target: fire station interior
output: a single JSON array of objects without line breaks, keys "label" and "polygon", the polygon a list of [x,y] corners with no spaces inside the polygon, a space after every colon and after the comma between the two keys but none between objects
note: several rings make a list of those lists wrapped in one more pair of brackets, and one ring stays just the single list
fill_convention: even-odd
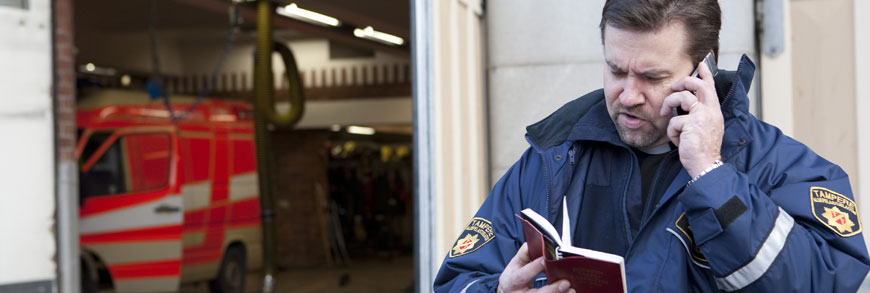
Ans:
[{"label": "fire station interior", "polygon": [[[274,41],[286,44],[293,53],[303,89],[304,114],[293,127],[268,126],[271,150],[267,155],[272,164],[272,184],[275,227],[275,253],[272,259],[276,266],[275,292],[405,292],[413,290],[412,134],[409,0],[299,0],[275,2],[276,12],[273,16]],[[256,12],[255,4],[226,0],[91,0],[74,2],[75,35],[78,103],[96,92],[127,91],[152,98],[146,102],[152,108],[164,105],[167,99],[238,101],[253,103]],[[290,112],[288,97],[292,90],[287,67],[276,53],[273,57],[275,107],[280,114]],[[108,180],[80,175],[82,202],[107,193],[121,195],[125,193]],[[263,281],[263,271],[250,269],[244,281],[245,292],[260,292]],[[112,273],[104,266],[97,267],[98,292],[112,292]],[[209,292],[211,287],[207,281],[187,282],[182,276],[180,292]],[[101,143],[89,141],[78,161],[85,162]],[[329,23],[331,18],[338,21],[337,27]],[[117,100],[122,104],[134,101]]]}]

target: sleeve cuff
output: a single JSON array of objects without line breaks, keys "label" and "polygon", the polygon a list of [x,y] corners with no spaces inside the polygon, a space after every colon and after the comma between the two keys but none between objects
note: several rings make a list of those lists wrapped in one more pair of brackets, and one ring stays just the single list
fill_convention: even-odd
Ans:
[{"label": "sleeve cuff", "polygon": [[686,213],[692,226],[696,244],[701,245],[725,231],[728,225],[745,212],[746,207],[736,194],[733,182],[738,181],[736,170],[730,164],[724,164],[701,177],[691,185],[687,186],[678,199],[686,207]]},{"label": "sleeve cuff", "polygon": [[692,184],[686,187],[678,199],[686,208],[689,212],[702,209],[713,209],[717,208],[723,204],[734,194],[733,185],[728,183],[734,182],[737,178],[736,170],[731,165],[727,163],[707,173]]}]

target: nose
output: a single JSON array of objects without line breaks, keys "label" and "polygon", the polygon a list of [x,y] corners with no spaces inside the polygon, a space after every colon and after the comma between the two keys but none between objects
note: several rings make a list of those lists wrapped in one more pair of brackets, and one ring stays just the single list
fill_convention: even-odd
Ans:
[{"label": "nose", "polygon": [[619,102],[624,106],[628,108],[638,105],[643,103],[645,99],[639,83],[635,78],[630,76],[626,79],[625,84],[623,90],[619,96]]}]

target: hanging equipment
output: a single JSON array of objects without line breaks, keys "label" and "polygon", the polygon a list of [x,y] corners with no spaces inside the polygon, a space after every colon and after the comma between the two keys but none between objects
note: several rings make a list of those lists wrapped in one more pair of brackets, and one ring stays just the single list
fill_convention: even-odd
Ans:
[{"label": "hanging equipment", "polygon": [[[271,293],[274,287],[275,259],[275,239],[274,216],[272,189],[272,168],[270,135],[267,123],[280,128],[292,128],[303,115],[304,109],[303,89],[294,57],[291,50],[284,44],[273,41],[272,15],[275,11],[270,0],[259,0],[257,4],[257,40],[254,69],[254,89],[255,93],[254,112],[255,133],[257,156],[258,182],[259,186],[263,235],[263,266],[264,274],[263,293]],[[289,83],[289,101],[291,106],[289,113],[283,114],[276,112],[274,98],[274,85],[272,63],[272,54],[274,50],[278,52],[286,68],[286,77]]]}]

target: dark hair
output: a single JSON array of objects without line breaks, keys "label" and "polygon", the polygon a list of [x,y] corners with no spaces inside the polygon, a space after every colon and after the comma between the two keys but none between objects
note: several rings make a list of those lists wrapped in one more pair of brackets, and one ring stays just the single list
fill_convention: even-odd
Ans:
[{"label": "dark hair", "polygon": [[604,40],[604,31],[606,26],[627,30],[643,32],[651,32],[659,30],[674,20],[681,21],[687,30],[688,45],[685,51],[695,63],[699,63],[712,49],[718,60],[719,40],[719,34],[721,27],[721,10],[717,0],[607,0],[604,5],[600,25],[602,44]]}]

